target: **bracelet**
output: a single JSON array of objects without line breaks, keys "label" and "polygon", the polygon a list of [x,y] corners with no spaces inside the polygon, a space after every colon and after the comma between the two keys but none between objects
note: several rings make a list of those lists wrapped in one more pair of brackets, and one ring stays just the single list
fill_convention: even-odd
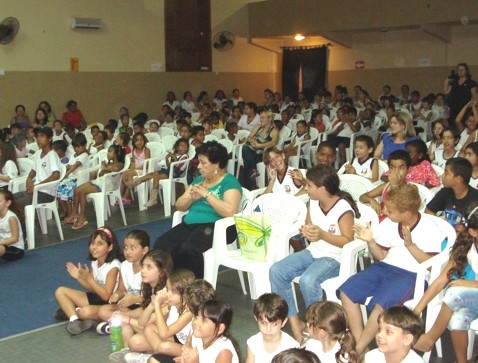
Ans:
[{"label": "bracelet", "polygon": [[208,197],[213,194],[212,193],[210,190],[207,195],[204,197],[206,201],[207,199],[208,201]]}]

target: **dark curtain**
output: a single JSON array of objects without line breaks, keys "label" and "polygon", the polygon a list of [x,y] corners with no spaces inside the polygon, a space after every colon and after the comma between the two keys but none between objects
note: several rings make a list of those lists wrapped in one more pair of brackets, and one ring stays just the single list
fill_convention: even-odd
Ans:
[{"label": "dark curtain", "polygon": [[299,83],[300,61],[300,52],[297,50],[287,49],[283,49],[282,81],[282,91],[283,95],[288,95],[294,99],[296,99],[298,94]]},{"label": "dark curtain", "polygon": [[[283,84],[283,95],[289,95],[294,98],[297,96],[299,82],[298,78],[300,66],[302,69],[302,91],[309,100],[312,100],[316,92],[321,88],[325,89],[325,85],[327,69],[327,56],[328,46],[324,46],[308,49],[303,48],[295,49],[283,49],[283,76],[282,80]],[[293,64],[293,69],[291,64]]]},{"label": "dark curtain", "polygon": [[318,89],[323,88],[325,89],[325,84],[327,68],[327,46],[317,48],[301,50],[302,79],[303,93],[311,101]]}]

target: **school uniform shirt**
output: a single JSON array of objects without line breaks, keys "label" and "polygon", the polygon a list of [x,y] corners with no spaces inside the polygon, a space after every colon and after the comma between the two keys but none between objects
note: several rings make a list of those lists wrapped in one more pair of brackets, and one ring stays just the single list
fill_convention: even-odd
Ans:
[{"label": "school uniform shirt", "polygon": [[[18,177],[18,169],[16,163],[12,160],[7,160],[4,165],[1,171],[1,175],[5,176],[9,176],[12,179]],[[6,186],[10,183],[5,181],[1,180],[0,181],[0,187],[2,187]]]},{"label": "school uniform shirt", "polygon": [[121,264],[120,271],[122,279],[126,292],[134,295],[141,296],[141,289],[142,285],[141,270],[134,274],[133,267],[133,263],[125,260]]},{"label": "school uniform shirt", "polygon": [[[402,229],[402,224],[391,221],[389,218],[387,218],[379,224],[378,230],[375,239],[380,246],[388,249],[386,256],[381,262],[415,273],[418,271],[419,263],[413,256],[404,244]],[[412,242],[422,251],[428,253],[437,253],[441,252],[441,244],[445,237],[433,221],[419,214],[419,218],[415,225],[410,228],[411,232]]]},{"label": "school uniform shirt", "polygon": [[[188,323],[179,331],[179,332],[175,334],[179,342],[184,345],[192,329],[192,321]],[[166,322],[166,326],[171,326],[173,324],[179,319],[180,315],[178,311],[176,306],[171,306]]]},{"label": "school uniform shirt", "polygon": [[[44,157],[41,157],[42,151],[41,149],[35,153],[33,157],[34,163],[33,169],[36,174],[33,182],[35,186],[36,185],[42,182],[49,177],[55,172],[60,172],[61,163],[57,153],[53,150],[49,151]],[[53,196],[56,195],[56,186],[53,186],[46,189],[42,189],[42,192],[46,193]]]},{"label": "school uniform shirt", "polygon": [[[364,362],[367,363],[386,363],[385,355],[377,349],[373,350],[366,353]],[[411,349],[410,350],[407,355],[401,362],[402,363],[422,363],[424,362],[423,358],[419,356],[416,352]]]},{"label": "school uniform shirt", "polygon": [[289,173],[296,169],[287,166],[287,170],[282,180],[277,176],[275,181],[273,185],[272,192],[275,193],[285,193],[293,196],[299,192],[299,191],[302,187],[302,185],[297,186],[294,180]]},{"label": "school uniform shirt", "polygon": [[448,159],[454,158],[459,156],[459,150],[456,150],[454,154],[450,158],[446,159],[444,156],[444,151],[442,148],[441,150],[437,149],[434,152],[434,159],[432,163],[444,169],[445,169],[446,163]]},{"label": "school uniform shirt", "polygon": [[[120,269],[121,265],[121,261],[115,259],[109,263],[105,263],[100,267],[98,267],[98,261],[96,260],[91,262],[92,272],[93,276],[95,280],[101,287],[105,287],[106,279],[108,274],[111,269],[116,268]],[[115,286],[113,290],[115,292],[118,286],[119,276],[118,274]]]},{"label": "school uniform shirt", "polygon": [[18,225],[18,241],[13,244],[8,245],[23,250],[24,248],[24,244],[23,233],[20,222],[16,214],[12,211],[8,210],[6,214],[0,221],[0,240],[3,240],[12,236],[12,233],[10,227],[9,221],[10,217],[16,218]]},{"label": "school uniform shirt", "polygon": [[[337,341],[332,349],[328,352],[323,352],[323,345],[321,341],[310,338],[306,344],[305,349],[314,353],[319,357],[321,363],[336,363],[336,354],[340,349],[340,345],[338,341]],[[349,360],[342,356],[342,362],[347,363]]]},{"label": "school uniform shirt", "polygon": [[259,332],[251,337],[247,340],[247,346],[254,355],[255,362],[270,363],[275,355],[285,350],[292,348],[299,348],[298,342],[288,334],[282,331],[280,341],[275,351],[271,352],[267,352],[264,346],[263,337],[263,333]]},{"label": "school uniform shirt", "polygon": [[[353,210],[349,203],[344,199],[339,199],[328,212],[324,212],[320,206],[319,202],[314,200],[310,200],[309,205],[309,213],[311,218],[312,224],[319,226],[323,230],[335,235],[341,235],[341,232],[339,224],[340,219],[350,210],[353,214]],[[339,262],[341,258],[342,248],[333,245],[323,240],[318,240],[320,241],[311,242],[307,248],[314,258],[327,257],[333,258]]]},{"label": "school uniform shirt", "polygon": [[205,349],[204,349],[202,340],[192,335],[192,347],[195,347],[197,349],[199,356],[199,363],[208,363],[215,362],[217,357],[221,351],[225,350],[229,350],[232,354],[232,358],[231,363],[239,363],[239,359],[236,351],[234,348],[233,344],[229,339],[224,337],[220,337],[215,340],[212,345]]},{"label": "school uniform shirt", "polygon": [[354,157],[351,165],[355,168],[356,174],[364,177],[370,179],[372,178],[372,167],[374,162],[379,162],[372,157],[367,158],[364,162],[361,163],[357,157]]},{"label": "school uniform shirt", "polygon": [[445,218],[453,227],[460,223],[462,216],[466,214],[468,207],[474,202],[478,201],[478,190],[474,188],[468,188],[468,193],[463,199],[457,199],[452,189],[450,188],[442,188],[427,205],[427,208],[436,213],[440,211],[444,211]]}]

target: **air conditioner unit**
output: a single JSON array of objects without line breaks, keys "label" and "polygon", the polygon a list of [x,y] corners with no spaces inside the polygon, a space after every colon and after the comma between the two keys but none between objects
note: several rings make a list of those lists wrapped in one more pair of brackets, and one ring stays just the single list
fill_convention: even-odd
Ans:
[{"label": "air conditioner unit", "polygon": [[71,29],[100,29],[102,26],[102,19],[98,18],[76,18],[76,17],[71,19]]}]

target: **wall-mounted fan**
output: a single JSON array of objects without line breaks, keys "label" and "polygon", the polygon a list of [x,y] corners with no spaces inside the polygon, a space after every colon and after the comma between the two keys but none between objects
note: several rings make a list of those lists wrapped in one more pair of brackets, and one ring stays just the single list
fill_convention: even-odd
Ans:
[{"label": "wall-mounted fan", "polygon": [[19,21],[16,18],[12,17],[8,17],[3,20],[0,24],[0,44],[7,44],[11,42],[14,38],[18,32],[20,27]]},{"label": "wall-mounted fan", "polygon": [[213,46],[216,50],[221,51],[225,51],[229,50],[234,46],[235,42],[235,38],[234,34],[228,31],[223,31],[216,34],[213,39]]}]

